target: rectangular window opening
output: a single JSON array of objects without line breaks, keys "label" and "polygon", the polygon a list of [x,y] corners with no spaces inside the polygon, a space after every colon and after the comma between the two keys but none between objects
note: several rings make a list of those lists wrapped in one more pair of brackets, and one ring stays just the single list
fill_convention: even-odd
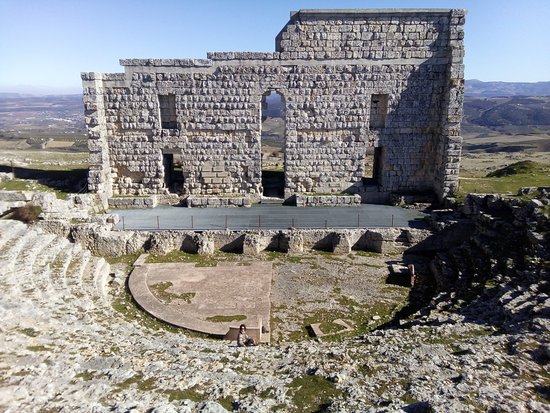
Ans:
[{"label": "rectangular window opening", "polygon": [[160,112],[161,122],[161,127],[164,129],[177,129],[177,120],[176,109],[175,94],[169,94],[167,95],[158,95]]},{"label": "rectangular window opening", "polygon": [[371,129],[377,129],[384,128],[386,124],[386,120],[388,108],[388,94],[371,94],[370,116],[370,120],[369,124]]}]

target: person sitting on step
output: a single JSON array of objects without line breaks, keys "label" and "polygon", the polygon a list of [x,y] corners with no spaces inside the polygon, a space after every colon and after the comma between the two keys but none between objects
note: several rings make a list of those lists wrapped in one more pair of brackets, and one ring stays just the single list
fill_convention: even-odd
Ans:
[{"label": "person sitting on step", "polygon": [[256,344],[255,339],[247,335],[246,331],[246,327],[245,324],[241,324],[239,328],[239,332],[237,338],[237,344],[239,347],[248,346],[255,346]]}]

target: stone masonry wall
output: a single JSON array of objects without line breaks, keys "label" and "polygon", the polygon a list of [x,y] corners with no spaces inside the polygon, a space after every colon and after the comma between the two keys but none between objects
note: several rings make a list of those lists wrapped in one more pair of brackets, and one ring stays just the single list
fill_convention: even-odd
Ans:
[{"label": "stone masonry wall", "polygon": [[[434,191],[440,198],[448,196],[456,189],[461,146],[460,127],[463,87],[463,10],[302,10],[292,14],[290,20],[276,38],[276,52],[213,52],[205,59],[139,59],[121,60],[125,74],[83,73],[85,113],[89,132],[90,162],[89,189],[110,196],[163,194],[174,190],[165,179],[166,153],[180,158],[184,183],[176,191],[182,195],[247,195],[255,199],[261,197],[261,103],[266,92],[277,91],[283,98],[286,111],[285,152],[285,197],[304,192],[323,193],[364,193],[364,185],[375,186],[376,199],[389,199],[390,193]],[[173,95],[177,127],[169,129],[162,127],[158,96]],[[374,128],[380,121],[371,119],[372,96],[387,96],[387,112],[383,126]],[[381,148],[377,153],[378,173],[369,180],[364,179],[367,146]]]}]

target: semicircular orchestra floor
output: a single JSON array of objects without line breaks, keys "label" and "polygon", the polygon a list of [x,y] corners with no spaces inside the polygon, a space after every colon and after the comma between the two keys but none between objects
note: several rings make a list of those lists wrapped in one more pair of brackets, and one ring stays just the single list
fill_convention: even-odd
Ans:
[{"label": "semicircular orchestra floor", "polygon": [[241,266],[237,263],[225,263],[212,267],[197,267],[192,263],[160,263],[150,264],[138,259],[130,276],[129,285],[133,297],[144,310],[156,317],[171,324],[211,335],[222,336],[234,339],[235,328],[244,323],[249,331],[256,331],[262,342],[269,342],[269,335],[265,327],[270,325],[270,301],[272,274],[272,263],[259,262]]}]

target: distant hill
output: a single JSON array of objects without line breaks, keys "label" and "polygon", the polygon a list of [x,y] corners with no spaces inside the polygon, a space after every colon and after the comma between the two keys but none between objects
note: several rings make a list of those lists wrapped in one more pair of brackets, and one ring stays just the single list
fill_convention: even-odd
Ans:
[{"label": "distant hill", "polygon": [[462,124],[463,131],[467,133],[483,133],[489,130],[504,133],[533,133],[545,131],[550,131],[550,97],[541,96],[537,97],[511,96],[513,97],[476,97],[466,96],[464,104],[464,118]]},{"label": "distant hill", "polygon": [[482,97],[521,96],[550,96],[550,81],[532,82],[534,83],[522,82],[485,82],[473,79],[465,81],[465,95],[468,96]]}]

